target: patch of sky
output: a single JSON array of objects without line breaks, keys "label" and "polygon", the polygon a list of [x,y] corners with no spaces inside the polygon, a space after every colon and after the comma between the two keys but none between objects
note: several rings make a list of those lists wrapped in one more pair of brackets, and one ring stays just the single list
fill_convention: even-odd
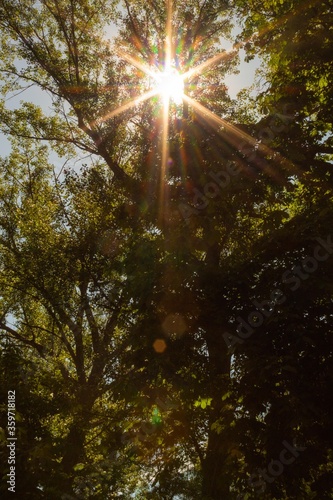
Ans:
[{"label": "patch of sky", "polygon": [[[42,112],[47,116],[52,116],[54,113],[54,106],[51,94],[47,91],[34,84],[28,84],[22,81],[22,86],[20,90],[16,90],[7,94],[4,100],[6,108],[13,111],[20,108],[25,103],[31,103],[41,108]],[[78,171],[83,164],[90,165],[93,161],[91,156],[77,149],[77,154],[75,159],[69,161],[64,158],[59,156],[51,147],[49,150],[49,161],[54,167],[55,176],[61,176],[65,166]],[[11,143],[8,136],[0,131],[0,156],[5,157],[11,154]],[[19,71],[25,68],[25,62],[17,60],[16,64]],[[64,111],[69,113],[69,103],[63,102]]]}]

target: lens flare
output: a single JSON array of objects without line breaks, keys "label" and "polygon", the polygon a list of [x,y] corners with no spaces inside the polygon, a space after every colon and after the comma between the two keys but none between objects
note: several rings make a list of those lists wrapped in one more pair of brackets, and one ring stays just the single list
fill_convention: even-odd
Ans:
[{"label": "lens flare", "polygon": [[184,91],[184,81],[181,75],[174,69],[169,69],[160,74],[156,76],[157,85],[156,87],[157,93],[161,95],[164,101],[171,100],[180,105],[183,99]]},{"label": "lens flare", "polygon": [[[176,69],[176,58],[174,53],[173,34],[173,0],[165,0],[166,10],[166,19],[164,45],[164,55],[163,60],[159,60],[159,67],[164,66],[164,71],[156,71],[156,60],[154,65],[143,62],[141,57],[131,55],[119,48],[115,47],[116,54],[132,66],[137,68],[149,78],[148,91],[123,103],[117,108],[108,112],[96,121],[105,121],[137,106],[156,95],[160,95],[163,100],[163,104],[159,119],[161,167],[161,179],[165,178],[168,166],[169,154],[169,123],[171,107],[171,103],[178,105],[184,102],[183,119],[188,117],[186,110],[189,106],[217,129],[221,135],[227,134],[229,143],[247,156],[249,148],[254,151],[250,154],[260,153],[295,170],[295,166],[281,155],[264,144],[262,140],[257,139],[241,129],[218,116],[195,99],[187,95],[184,83],[191,84],[194,77],[198,77],[206,72],[210,68],[224,61],[226,62],[236,56],[244,44],[261,37],[284,22],[285,18],[280,21],[267,24],[261,31],[252,35],[245,40],[234,45],[228,50],[215,55],[197,65],[187,70],[181,74]],[[165,185],[161,181],[160,199],[161,211],[163,212],[165,201]],[[140,48],[145,46],[139,41]],[[144,56],[140,49],[140,54]]]}]

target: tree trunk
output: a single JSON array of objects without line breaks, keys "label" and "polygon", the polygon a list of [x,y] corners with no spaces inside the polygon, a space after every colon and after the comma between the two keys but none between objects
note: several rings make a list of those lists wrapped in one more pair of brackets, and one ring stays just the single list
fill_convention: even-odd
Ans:
[{"label": "tree trunk", "polygon": [[[202,470],[203,477],[202,488],[202,497],[206,500],[228,500],[230,496],[230,486],[231,482],[230,469],[230,454],[233,445],[230,439],[230,425],[234,418],[233,409],[228,408],[222,397],[229,391],[230,383],[230,367],[231,357],[222,334],[227,330],[227,324],[225,319],[227,315],[223,310],[223,304],[220,299],[210,293],[211,279],[206,278],[206,300],[203,308],[202,321],[209,357],[209,392],[212,399],[210,407],[208,442]],[[219,266],[219,246],[213,243],[207,252],[206,261],[208,265],[208,276],[216,277]],[[224,428],[218,432],[211,426],[218,421]]]},{"label": "tree trunk", "polygon": [[85,386],[81,387],[77,396],[77,410],[66,439],[65,449],[62,460],[62,468],[65,478],[63,486],[69,499],[71,495],[74,495],[73,486],[75,475],[74,467],[85,460],[85,440],[87,431],[89,427],[92,415],[92,408],[97,398],[97,390],[85,383]]},{"label": "tree trunk", "polygon": [[[217,327],[213,324],[206,332],[206,336],[210,362],[210,376],[212,391],[211,412],[209,422],[209,426],[208,443],[202,471],[203,475],[202,492],[203,498],[209,500],[228,500],[230,492],[230,478],[229,461],[232,444],[230,437],[229,426],[234,417],[232,410],[228,409],[222,399],[223,395],[228,391],[230,379],[230,357],[227,351],[226,345],[222,336],[222,329]],[[210,427],[218,420],[222,422],[223,430],[219,433]]]}]

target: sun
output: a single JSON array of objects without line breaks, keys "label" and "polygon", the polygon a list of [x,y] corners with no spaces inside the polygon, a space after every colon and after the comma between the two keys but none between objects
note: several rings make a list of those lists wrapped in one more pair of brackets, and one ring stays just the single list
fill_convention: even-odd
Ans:
[{"label": "sun", "polygon": [[160,73],[155,76],[156,82],[156,87],[157,93],[161,95],[164,101],[167,102],[170,100],[174,101],[175,104],[179,104],[183,101],[184,91],[184,79],[175,68],[170,68],[161,73]]}]

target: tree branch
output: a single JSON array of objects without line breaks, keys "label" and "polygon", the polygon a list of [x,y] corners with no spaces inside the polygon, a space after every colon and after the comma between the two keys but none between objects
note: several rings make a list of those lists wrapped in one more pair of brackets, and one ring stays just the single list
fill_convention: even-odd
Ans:
[{"label": "tree branch", "polygon": [[45,347],[38,343],[33,340],[27,339],[12,328],[7,325],[5,324],[7,323],[0,322],[0,330],[6,331],[8,333],[14,338],[19,341],[37,350],[37,351],[41,357],[45,358],[45,351],[46,351]]}]

